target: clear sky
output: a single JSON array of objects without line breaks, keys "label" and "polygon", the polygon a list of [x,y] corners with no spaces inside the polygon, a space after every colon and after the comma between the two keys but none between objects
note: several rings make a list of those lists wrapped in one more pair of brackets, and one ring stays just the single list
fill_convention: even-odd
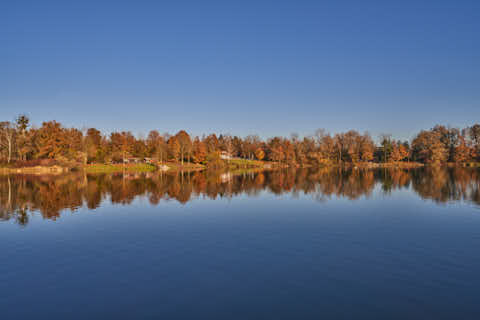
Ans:
[{"label": "clear sky", "polygon": [[333,133],[350,129],[367,130],[374,136],[387,131],[399,138],[409,138],[420,129],[432,127],[436,123],[462,127],[480,121],[480,1],[405,0],[401,1],[280,1],[180,1],[26,1],[17,0],[0,2],[0,120],[12,120],[18,113],[27,113],[38,126],[45,120],[55,119],[70,127],[94,126],[107,132],[123,129],[146,134],[151,128],[174,133],[183,128],[194,134],[221,132],[242,135],[257,133],[263,137],[278,135],[288,136],[292,133],[309,134],[321,127]]}]

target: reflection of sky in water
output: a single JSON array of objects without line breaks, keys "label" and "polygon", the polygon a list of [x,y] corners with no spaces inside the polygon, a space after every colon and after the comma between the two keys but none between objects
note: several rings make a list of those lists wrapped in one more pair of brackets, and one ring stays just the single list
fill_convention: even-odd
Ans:
[{"label": "reflection of sky in water", "polygon": [[[21,228],[12,220],[0,223],[3,259],[0,265],[0,282],[6,293],[0,301],[2,319],[34,318],[40,316],[53,319],[113,318],[118,319],[145,318],[219,318],[238,319],[272,317],[279,319],[306,318],[348,318],[353,315],[362,318],[471,318],[480,312],[476,297],[480,281],[478,277],[480,258],[478,254],[480,217],[470,201],[449,201],[445,204],[423,198],[412,188],[397,188],[387,194],[382,188],[381,179],[375,179],[375,183],[368,197],[361,195],[353,200],[339,192],[334,192],[323,202],[316,201],[316,192],[306,194],[301,191],[295,195],[290,191],[276,195],[263,186],[254,198],[243,192],[235,196],[210,198],[201,192],[183,204],[174,199],[151,204],[148,195],[134,196],[128,205],[111,203],[109,192],[94,211],[83,206],[74,212],[63,210],[55,222],[44,218],[38,210],[34,212],[25,228]],[[140,183],[134,190],[143,190]]]}]

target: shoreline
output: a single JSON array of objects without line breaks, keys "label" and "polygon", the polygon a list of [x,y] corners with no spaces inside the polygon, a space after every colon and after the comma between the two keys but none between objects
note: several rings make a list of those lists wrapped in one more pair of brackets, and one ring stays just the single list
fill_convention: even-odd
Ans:
[{"label": "shoreline", "polygon": [[[72,172],[99,173],[119,173],[126,172],[131,173],[154,172],[160,171],[167,172],[187,172],[209,170],[223,170],[227,171],[244,170],[266,170],[296,168],[316,168],[312,166],[302,166],[260,162],[252,164],[246,164],[242,166],[235,166],[227,165],[223,167],[215,168],[210,168],[207,166],[199,164],[192,164],[188,163],[183,165],[175,163],[165,163],[157,165],[147,164],[131,164],[126,166],[119,164],[97,164],[82,166],[64,166],[60,165],[11,168],[0,168],[0,174],[30,174],[41,175],[48,174],[55,175]],[[456,163],[434,164],[426,164],[415,162],[399,162],[395,163],[350,163],[338,165],[327,165],[317,168],[330,168],[363,169],[377,169],[382,168],[405,169],[410,169],[426,167],[450,167],[473,168],[480,168],[480,164],[474,163],[454,164]]]}]

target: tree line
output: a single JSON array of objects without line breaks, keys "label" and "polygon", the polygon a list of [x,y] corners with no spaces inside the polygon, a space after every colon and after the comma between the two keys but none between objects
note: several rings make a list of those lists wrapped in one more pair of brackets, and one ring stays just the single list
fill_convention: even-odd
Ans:
[{"label": "tree line", "polygon": [[276,137],[265,140],[256,135],[241,137],[224,134],[214,134],[192,137],[183,129],[175,134],[161,133],[156,130],[150,131],[147,137],[135,136],[129,131],[114,132],[107,135],[95,128],[82,129],[67,128],[57,121],[43,122],[40,127],[31,126],[29,118],[21,114],[15,121],[0,122],[0,161],[6,163],[25,163],[48,159],[64,162],[89,163],[123,163],[129,158],[150,158],[161,163],[168,161],[204,164],[219,162],[222,154],[234,158],[253,159],[299,166],[319,166],[333,164],[372,162],[404,162],[439,163],[452,162],[461,163],[480,161],[480,123],[461,129],[438,125],[429,130],[423,130],[415,136],[411,142],[395,140],[391,135],[382,134],[377,145],[368,133],[362,134],[354,130],[332,135],[321,129],[317,130],[314,135],[301,138],[296,134],[292,134],[290,138]]}]

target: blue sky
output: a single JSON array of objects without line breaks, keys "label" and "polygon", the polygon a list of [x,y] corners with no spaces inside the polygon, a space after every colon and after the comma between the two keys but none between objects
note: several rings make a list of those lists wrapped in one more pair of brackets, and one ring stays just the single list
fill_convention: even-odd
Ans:
[{"label": "blue sky", "polygon": [[374,136],[387,131],[399,138],[409,138],[420,129],[432,127],[436,123],[462,127],[480,121],[480,1],[192,1],[19,1],[3,1],[0,5],[0,119],[10,120],[20,113],[26,112],[38,126],[45,120],[55,119],[68,126],[100,128],[106,132],[123,129],[146,134],[151,129],[174,132],[184,128],[195,134],[221,132],[242,135],[257,133],[263,137],[278,135],[289,136],[293,131],[305,136],[322,127],[333,133],[350,129],[367,130]]}]

